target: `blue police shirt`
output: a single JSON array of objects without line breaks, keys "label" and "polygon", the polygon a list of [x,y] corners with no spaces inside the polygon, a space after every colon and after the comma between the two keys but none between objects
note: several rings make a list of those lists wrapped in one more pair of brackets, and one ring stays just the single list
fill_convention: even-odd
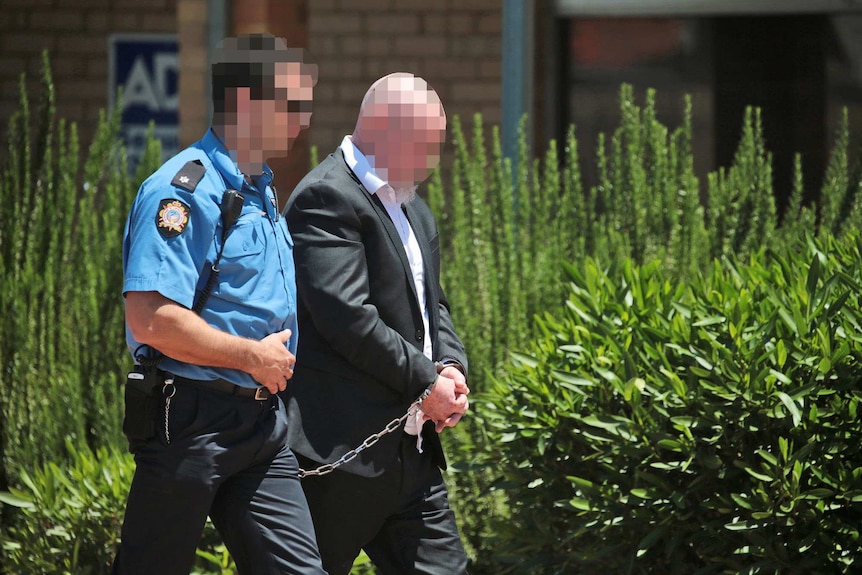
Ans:
[{"label": "blue police shirt", "polygon": [[[278,206],[271,186],[272,172],[266,165],[254,188],[249,186],[221,141],[210,128],[202,139],[170,159],[143,183],[132,205],[126,225],[123,248],[124,282],[123,291],[154,291],[191,310],[197,292],[203,289],[221,243],[222,227],[220,207],[225,189],[239,190],[244,198],[241,214],[227,236],[219,265],[218,280],[200,315],[210,325],[222,331],[256,340],[285,329],[293,331],[287,348],[295,354],[297,344],[296,295],[293,244],[284,219],[278,216]],[[224,379],[237,385],[254,388],[260,386],[248,373],[237,370],[199,366],[165,358],[158,367],[175,375],[198,380]],[[199,161],[205,172],[192,192],[171,182],[189,161]],[[126,326],[127,345],[133,354],[139,346]],[[170,355],[170,349],[162,349],[163,353]]]}]

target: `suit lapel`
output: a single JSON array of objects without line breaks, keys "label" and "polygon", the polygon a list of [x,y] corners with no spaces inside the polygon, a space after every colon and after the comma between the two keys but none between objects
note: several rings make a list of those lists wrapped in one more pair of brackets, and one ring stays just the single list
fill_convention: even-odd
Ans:
[{"label": "suit lapel", "polygon": [[[402,265],[403,270],[409,281],[410,290],[418,307],[418,296],[415,288],[415,284],[405,249],[394,223],[385,208],[379,197],[375,194],[371,194],[349,167],[346,162],[340,149],[338,149],[335,154],[345,169],[358,187],[361,193],[373,207],[395,250],[398,255]],[[424,262],[425,254],[424,249],[422,252]]]}]

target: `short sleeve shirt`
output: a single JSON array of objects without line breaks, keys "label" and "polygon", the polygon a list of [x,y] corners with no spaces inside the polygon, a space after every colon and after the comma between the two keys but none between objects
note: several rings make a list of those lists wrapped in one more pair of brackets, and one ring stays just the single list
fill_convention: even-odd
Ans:
[{"label": "short sleeve shirt", "polygon": [[[240,217],[229,230],[222,250],[217,279],[200,315],[210,325],[224,332],[256,340],[285,329],[291,329],[292,335],[287,345],[292,354],[296,352],[297,337],[295,273],[292,254],[293,244],[284,219],[279,217],[277,202],[271,183],[272,173],[268,168],[249,185],[219,138],[210,129],[202,139],[169,160],[143,183],[132,205],[126,225],[123,248],[124,282],[123,291],[154,291],[191,310],[197,297],[206,284],[218,251],[222,246],[222,224],[220,207],[225,189],[236,189],[244,198]],[[244,387],[257,387],[258,383],[244,371],[193,365],[167,358],[158,367],[175,375],[200,380],[223,379]],[[199,164],[192,172],[193,177],[204,169],[203,175],[192,189],[184,170],[189,161]],[[127,344],[133,356],[139,345],[126,327]],[[162,349],[163,354],[170,355],[170,349]]]}]

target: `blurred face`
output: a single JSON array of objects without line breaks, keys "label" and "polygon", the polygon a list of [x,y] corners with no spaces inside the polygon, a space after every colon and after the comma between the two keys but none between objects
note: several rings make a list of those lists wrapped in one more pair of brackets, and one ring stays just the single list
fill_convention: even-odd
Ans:
[{"label": "blurred face", "polygon": [[408,187],[424,181],[439,163],[442,148],[445,138],[446,119],[440,103],[410,105],[413,113],[397,118],[393,130],[393,140],[401,143],[391,148],[387,164],[390,183],[394,182],[404,187]]},{"label": "blurred face", "polygon": [[245,122],[238,122],[240,137],[247,137],[248,149],[262,152],[264,158],[279,157],[286,156],[300,132],[310,125],[314,81],[310,75],[302,74],[300,65],[296,63],[282,63],[276,65],[276,74],[274,78],[275,94],[273,99],[255,100],[250,98],[248,89],[241,89],[238,99],[238,113],[243,106],[247,110]]},{"label": "blurred face", "polygon": [[446,119],[444,110],[439,102],[427,102],[427,98],[418,98],[419,104],[408,95],[400,102],[370,104],[363,120],[363,140],[366,144],[363,153],[373,156],[375,171],[395,189],[407,189],[425,180],[439,163],[442,146],[445,140]]}]

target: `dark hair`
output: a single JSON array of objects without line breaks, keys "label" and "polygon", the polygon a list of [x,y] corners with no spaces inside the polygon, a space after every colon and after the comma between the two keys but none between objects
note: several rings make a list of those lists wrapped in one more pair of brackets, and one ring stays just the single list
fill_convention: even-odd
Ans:
[{"label": "dark hair", "polygon": [[315,83],[317,79],[317,66],[306,61],[305,52],[302,48],[288,48],[284,39],[268,34],[253,34],[249,35],[227,38],[220,43],[214,54],[211,68],[213,109],[217,115],[225,112],[227,90],[248,86],[252,98],[258,100],[275,99],[275,69],[277,63],[301,63],[301,73],[311,76]]}]

